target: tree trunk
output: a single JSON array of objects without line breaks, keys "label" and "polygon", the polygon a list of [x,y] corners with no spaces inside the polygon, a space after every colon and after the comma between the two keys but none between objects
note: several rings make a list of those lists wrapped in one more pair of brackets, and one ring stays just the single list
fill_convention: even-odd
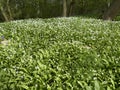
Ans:
[{"label": "tree trunk", "polygon": [[0,9],[3,16],[5,20],[5,21],[9,21],[9,19],[2,6]]},{"label": "tree trunk", "polygon": [[67,15],[67,0],[63,0],[63,17],[66,17]]},{"label": "tree trunk", "polygon": [[10,7],[9,0],[6,0],[6,2],[2,7],[1,5],[0,9],[5,21],[8,21],[13,20],[13,19]]},{"label": "tree trunk", "polygon": [[72,15],[73,7],[75,3],[75,1],[73,0],[71,0],[69,10],[68,15],[71,16]]},{"label": "tree trunk", "polygon": [[9,15],[9,20],[13,20],[12,14],[11,11],[9,4],[9,0],[7,0],[7,4],[6,4]]},{"label": "tree trunk", "polygon": [[113,1],[113,2],[105,13],[104,12],[103,19],[106,20],[113,20],[116,15],[117,15],[120,10],[120,0],[117,0]]}]

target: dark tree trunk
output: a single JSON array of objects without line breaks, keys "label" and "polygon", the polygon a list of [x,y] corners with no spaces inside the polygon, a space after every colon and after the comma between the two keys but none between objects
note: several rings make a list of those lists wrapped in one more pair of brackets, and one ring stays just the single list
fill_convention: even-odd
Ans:
[{"label": "dark tree trunk", "polygon": [[72,15],[73,7],[75,3],[75,1],[73,0],[71,0],[70,4],[69,9],[68,15],[71,16]]},{"label": "dark tree trunk", "polygon": [[113,1],[113,2],[105,13],[104,12],[103,19],[106,20],[113,20],[116,15],[117,15],[120,10],[120,0],[117,0]]}]

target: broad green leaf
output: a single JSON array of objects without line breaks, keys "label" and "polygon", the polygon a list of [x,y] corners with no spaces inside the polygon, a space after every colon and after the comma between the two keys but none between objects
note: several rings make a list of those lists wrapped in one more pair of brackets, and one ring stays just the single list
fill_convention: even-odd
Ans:
[{"label": "broad green leaf", "polygon": [[94,81],[95,86],[95,90],[100,90],[100,85],[98,81],[96,81],[98,80]]},{"label": "broad green leaf", "polygon": [[23,84],[22,85],[18,85],[20,89],[21,88],[28,90],[29,88],[27,85]]}]

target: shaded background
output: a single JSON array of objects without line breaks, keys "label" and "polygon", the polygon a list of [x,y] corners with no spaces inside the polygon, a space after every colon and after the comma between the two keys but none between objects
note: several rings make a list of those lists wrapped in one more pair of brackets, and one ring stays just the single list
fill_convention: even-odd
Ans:
[{"label": "shaded background", "polygon": [[[16,20],[20,19],[37,18],[46,18],[57,17],[61,17],[63,14],[63,0],[0,0],[0,22],[5,21]],[[113,0],[74,0],[74,4],[72,6],[72,10],[70,15],[68,16],[88,16],[92,17],[101,18],[103,14],[108,8],[110,4]],[[69,13],[71,0],[67,0],[67,14]]]}]

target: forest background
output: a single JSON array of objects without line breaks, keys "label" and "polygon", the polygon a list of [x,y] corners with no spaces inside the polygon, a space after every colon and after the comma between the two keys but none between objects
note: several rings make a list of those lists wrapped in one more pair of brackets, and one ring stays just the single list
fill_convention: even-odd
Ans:
[{"label": "forest background", "polygon": [[120,2],[120,0],[0,0],[0,22],[14,20],[24,19],[33,18],[49,18],[53,17],[72,16],[84,16],[88,17],[103,18],[104,13],[108,11],[108,9],[113,2],[113,1]]}]

